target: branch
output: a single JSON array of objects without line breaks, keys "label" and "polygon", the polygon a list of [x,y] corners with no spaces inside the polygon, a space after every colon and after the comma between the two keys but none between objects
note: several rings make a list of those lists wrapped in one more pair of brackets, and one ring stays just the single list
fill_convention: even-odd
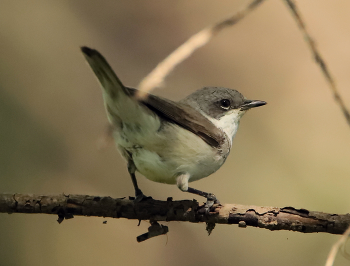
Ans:
[{"label": "branch", "polygon": [[160,87],[166,77],[175,67],[186,59],[195,51],[201,47],[205,45],[215,36],[224,29],[233,26],[260,5],[264,0],[252,0],[250,3],[235,14],[206,28],[205,28],[192,36],[184,43],[169,55],[152,70],[140,83],[137,88],[139,89],[136,95],[137,98],[141,99],[146,97],[147,93],[157,87]]},{"label": "branch", "polygon": [[339,92],[334,79],[330,72],[328,67],[326,63],[318,50],[315,42],[307,30],[306,25],[303,20],[298,9],[294,0],[285,0],[297,23],[299,28],[304,36],[305,40],[309,46],[313,55],[315,61],[320,67],[322,72],[326,79],[329,84],[336,102],[337,102],[341,109],[350,127],[350,113],[345,104]]},{"label": "branch", "polygon": [[[341,215],[310,211],[303,209],[298,209],[291,207],[285,207],[281,208],[273,207],[264,207],[249,205],[230,204],[216,205],[208,212],[195,200],[189,200],[173,201],[171,197],[164,201],[155,200],[150,198],[137,203],[131,199],[81,195],[43,195],[21,194],[0,194],[0,213],[32,213],[51,214],[58,215],[58,221],[59,223],[66,219],[72,218],[76,215],[83,216],[92,216],[116,218],[121,218],[151,221],[152,225],[150,229],[154,229],[159,221],[185,221],[195,223],[206,222],[209,234],[216,224],[239,224],[240,227],[252,226],[272,230],[288,230],[306,233],[319,232],[324,232],[334,234],[343,234],[350,225],[350,214]],[[168,228],[160,225],[162,232],[158,234],[165,234]],[[150,230],[150,237],[154,236]]]},{"label": "branch", "polygon": [[329,254],[326,262],[326,266],[332,266],[335,260],[335,258],[339,249],[345,244],[350,234],[350,225],[348,228],[335,244],[333,245]]}]

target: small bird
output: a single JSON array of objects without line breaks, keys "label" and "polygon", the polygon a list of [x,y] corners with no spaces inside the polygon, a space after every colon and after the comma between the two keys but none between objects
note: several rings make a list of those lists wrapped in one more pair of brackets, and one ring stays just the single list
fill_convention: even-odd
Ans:
[{"label": "small bird", "polygon": [[109,121],[113,128],[113,137],[121,154],[127,161],[128,171],[131,177],[135,190],[136,200],[146,198],[138,186],[135,173],[137,171],[152,181],[169,184],[176,184],[180,190],[196,194],[205,197],[209,201],[217,203],[217,199],[214,194],[205,192],[189,187],[188,183],[209,176],[220,168],[224,163],[231,149],[233,139],[236,134],[240,120],[247,110],[267,104],[259,100],[249,100],[236,90],[220,87],[205,87],[191,94],[179,102],[173,101],[150,94],[141,99],[134,97],[138,90],[124,86],[103,56],[97,50],[86,47],[80,48],[88,63],[97,77],[102,87],[104,103]]}]

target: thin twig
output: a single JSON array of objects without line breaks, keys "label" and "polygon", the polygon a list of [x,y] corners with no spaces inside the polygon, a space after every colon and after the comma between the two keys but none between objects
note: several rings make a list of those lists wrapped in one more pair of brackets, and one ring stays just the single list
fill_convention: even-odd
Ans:
[{"label": "thin twig", "polygon": [[160,63],[156,67],[153,71],[148,74],[140,83],[138,86],[139,91],[136,97],[140,99],[144,97],[149,92],[155,88],[159,87],[163,84],[164,80],[169,73],[179,64],[189,57],[194,51],[208,43],[214,36],[222,30],[235,24],[256,8],[260,4],[265,0],[254,0],[249,4],[234,15],[215,24],[202,30],[191,37],[168,56]]},{"label": "thin twig", "polygon": [[313,54],[315,62],[319,65],[321,69],[323,74],[328,82],[333,93],[335,100],[339,105],[349,125],[350,125],[350,113],[346,107],[344,102],[340,95],[334,79],[329,70],[327,65],[321,55],[316,46],[315,42],[308,32],[305,24],[302,18],[294,0],[285,0],[296,20],[299,27],[304,36],[304,38],[309,46]]},{"label": "thin twig", "polygon": [[350,234],[350,225],[349,227],[345,232],[338,240],[336,243],[334,243],[328,256],[325,266],[332,266],[334,262],[338,251],[343,244],[344,246],[345,241],[346,241]]}]

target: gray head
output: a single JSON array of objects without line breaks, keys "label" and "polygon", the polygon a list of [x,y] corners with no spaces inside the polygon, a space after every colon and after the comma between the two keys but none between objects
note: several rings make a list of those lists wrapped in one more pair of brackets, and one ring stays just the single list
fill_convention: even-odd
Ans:
[{"label": "gray head", "polygon": [[252,108],[264,105],[267,103],[263,101],[253,100],[247,100],[242,94],[235,90],[219,87],[206,87],[195,92],[184,99],[180,102],[190,106],[198,111],[226,134],[230,142],[229,145],[232,145],[232,141],[238,129],[239,123],[241,118],[246,111]]},{"label": "gray head", "polygon": [[267,104],[263,101],[253,100],[247,100],[241,93],[236,90],[220,87],[205,87],[199,90],[198,90],[185,98],[181,102],[186,104],[212,118],[219,120],[223,116],[227,114],[235,113],[237,115],[241,116],[249,109]]}]

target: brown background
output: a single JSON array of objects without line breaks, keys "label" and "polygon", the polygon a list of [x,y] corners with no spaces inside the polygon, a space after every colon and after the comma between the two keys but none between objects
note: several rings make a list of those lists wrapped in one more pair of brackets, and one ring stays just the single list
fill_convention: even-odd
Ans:
[{"label": "brown background", "polygon": [[[97,141],[103,132],[106,120],[99,86],[79,50],[79,46],[87,45],[101,51],[127,86],[135,86],[161,60],[193,34],[208,25],[236,12],[246,1],[185,1],[0,1],[0,176],[1,192],[36,193],[76,193],[117,197],[132,195],[133,190],[124,162],[112,145],[101,151],[97,150]],[[251,111],[243,119],[234,143],[234,148],[224,167],[210,177],[194,183],[195,188],[216,193],[222,202],[278,206],[288,206],[335,213],[349,213],[350,162],[350,130],[327,85],[291,15],[283,1],[272,0],[266,2],[236,26],[225,31],[183,63],[166,81],[166,87],[153,93],[177,100],[199,88],[208,85],[236,88],[248,98],[266,100],[268,105]],[[40,215],[0,214],[0,265],[257,265],[323,265],[331,246],[339,237],[331,235],[278,232],[252,228],[242,229],[235,226],[217,226],[209,238],[203,224],[171,223],[169,236],[158,237],[141,244],[136,243],[136,236],[147,231],[148,224],[144,221],[139,228],[136,221],[107,219],[107,225],[101,223],[106,219],[77,217],[58,225],[54,216]],[[349,1],[311,1],[299,1],[299,6],[310,30],[336,79],[345,102],[350,108],[350,32]],[[140,186],[146,194],[162,200],[171,195],[175,199],[194,198],[181,192],[174,186],[158,184],[139,176]],[[349,261],[339,255],[335,265],[348,265]]]}]

